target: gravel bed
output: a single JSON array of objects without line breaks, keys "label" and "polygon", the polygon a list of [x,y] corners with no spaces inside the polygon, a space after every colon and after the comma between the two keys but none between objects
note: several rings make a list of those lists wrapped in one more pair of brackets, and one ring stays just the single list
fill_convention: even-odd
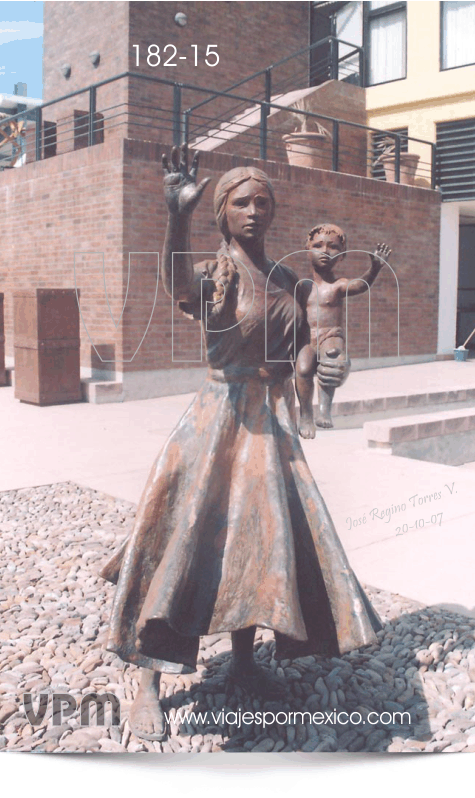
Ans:
[{"label": "gravel bed", "polygon": [[[382,590],[365,587],[385,625],[376,644],[337,658],[306,657],[292,661],[275,661],[273,633],[261,629],[256,636],[256,659],[286,680],[288,696],[279,702],[265,702],[227,683],[225,674],[230,650],[229,634],[203,637],[197,673],[187,676],[162,676],[163,709],[209,712],[206,724],[196,718],[171,725],[169,737],[161,743],[138,740],[130,731],[126,717],[137,689],[138,669],[104,650],[114,587],[97,576],[102,564],[131,528],[136,506],[69,482],[0,493],[0,750],[67,752],[79,751],[110,752],[326,751],[475,752],[475,619],[421,604]],[[53,725],[52,701],[40,726],[30,726],[22,705],[23,694],[55,693],[72,694],[78,704],[84,694],[113,692],[121,703],[121,725],[97,726],[93,705],[89,725],[81,726],[79,709],[58,725]],[[289,724],[236,724],[236,712],[263,712],[308,712]],[[360,713],[355,723],[314,723],[309,715],[334,712]],[[369,712],[388,713],[375,724],[368,722]],[[410,719],[392,718],[390,714],[408,711]],[[212,710],[216,721],[208,722]]]}]

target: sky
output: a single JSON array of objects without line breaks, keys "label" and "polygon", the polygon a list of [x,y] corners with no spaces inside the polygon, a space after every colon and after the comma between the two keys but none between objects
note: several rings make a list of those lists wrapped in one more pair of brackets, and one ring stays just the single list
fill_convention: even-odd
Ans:
[{"label": "sky", "polygon": [[0,0],[0,93],[14,94],[14,83],[22,82],[27,84],[27,96],[35,98],[42,98],[42,59],[43,37],[43,2],[34,2],[30,0]]}]

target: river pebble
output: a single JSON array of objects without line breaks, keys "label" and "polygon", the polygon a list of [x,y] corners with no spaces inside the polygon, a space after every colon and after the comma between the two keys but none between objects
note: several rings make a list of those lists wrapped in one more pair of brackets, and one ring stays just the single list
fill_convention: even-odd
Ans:
[{"label": "river pebble", "polygon": [[[320,751],[468,752],[475,748],[475,619],[442,608],[430,607],[380,589],[364,588],[384,623],[376,644],[338,657],[327,658],[312,656],[277,662],[272,631],[259,629],[256,636],[256,661],[285,682],[286,692],[279,701],[267,701],[228,681],[226,672],[231,645],[230,634],[216,634],[202,638],[196,674],[162,677],[161,698],[164,711],[196,712],[195,716],[174,720],[168,738],[161,743],[139,740],[126,721],[140,678],[139,669],[105,650],[114,587],[97,576],[102,566],[132,528],[136,506],[69,482],[0,493],[0,533],[3,546],[0,555],[0,740],[1,750],[64,752],[192,752],[249,751],[253,752]],[[84,695],[112,693],[120,700],[121,724],[113,726],[109,704],[105,710],[105,725],[98,726],[96,706],[92,703],[88,726],[81,726],[79,703]],[[67,693],[72,707],[65,704],[52,707],[51,693]],[[35,717],[27,718],[23,705],[24,694],[32,694]],[[290,722],[280,714],[274,724],[269,714],[264,728],[261,713],[295,713]],[[39,694],[47,698],[47,710],[41,718]]]}]

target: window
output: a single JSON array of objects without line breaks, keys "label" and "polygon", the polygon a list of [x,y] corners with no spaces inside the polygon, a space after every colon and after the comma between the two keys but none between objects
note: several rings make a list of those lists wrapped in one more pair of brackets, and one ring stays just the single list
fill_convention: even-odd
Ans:
[{"label": "window", "polygon": [[367,76],[367,85],[374,85],[405,78],[406,74],[406,2],[384,2],[367,2],[363,3],[365,18],[365,45],[368,53]]},{"label": "window", "polygon": [[441,69],[447,69],[475,63],[475,2],[460,2],[456,0],[449,2],[441,2]]},{"label": "window", "polygon": [[[328,42],[310,51],[310,85],[318,85],[332,78],[353,83],[362,86],[363,76],[359,73],[364,68],[360,54],[363,42],[363,2],[313,2],[311,6],[310,33],[310,43],[314,44],[326,38],[331,36],[340,40],[334,52]],[[349,44],[342,44],[343,40]]]},{"label": "window", "polygon": [[363,44],[363,14],[361,2],[348,2],[334,14],[334,35],[339,39],[349,43],[348,45],[344,44],[339,44],[339,70],[338,79],[356,83],[360,68],[359,59],[359,54],[354,52],[353,44],[361,48]]}]

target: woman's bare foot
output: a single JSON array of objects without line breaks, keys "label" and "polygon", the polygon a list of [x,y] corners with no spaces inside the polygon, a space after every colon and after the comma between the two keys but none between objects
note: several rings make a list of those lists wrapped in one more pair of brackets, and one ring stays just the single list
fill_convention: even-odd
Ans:
[{"label": "woman's bare foot", "polygon": [[167,735],[167,727],[163,711],[159,700],[160,682],[160,673],[143,668],[139,690],[130,711],[129,724],[131,730],[138,738],[154,741],[162,741]]}]

